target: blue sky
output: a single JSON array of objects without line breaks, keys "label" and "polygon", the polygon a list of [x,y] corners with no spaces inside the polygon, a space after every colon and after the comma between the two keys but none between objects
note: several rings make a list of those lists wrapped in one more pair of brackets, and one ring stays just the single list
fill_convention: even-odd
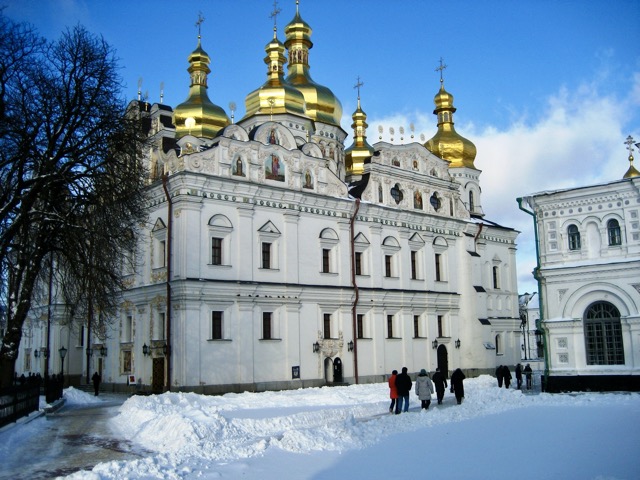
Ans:
[{"label": "blue sky", "polygon": [[[315,81],[332,89],[343,103],[343,128],[350,133],[351,116],[356,104],[355,82],[359,75],[364,84],[361,90],[362,107],[368,115],[370,144],[378,140],[378,126],[409,129],[410,122],[429,139],[436,131],[432,100],[439,87],[439,75],[435,70],[441,56],[448,67],[444,72],[446,89],[455,96],[457,130],[476,144],[478,151],[475,166],[481,170],[482,202],[487,218],[520,230],[518,253],[519,292],[537,289],[530,273],[535,263],[531,218],[518,210],[515,198],[534,192],[620,179],[628,167],[628,153],[623,142],[630,134],[640,143],[640,3],[636,0],[579,0],[459,1],[301,0],[300,14],[312,28],[311,73]],[[160,101],[160,83],[164,82],[164,103],[174,106],[185,100],[188,92],[187,57],[197,44],[196,22],[199,11],[206,18],[202,26],[202,45],[212,59],[209,87],[210,99],[228,111],[229,102],[237,103],[236,119],[243,117],[245,96],[265,81],[264,47],[272,37],[272,0],[151,1],[5,0],[5,14],[14,20],[32,22],[44,37],[55,40],[63,29],[78,23],[103,36],[116,49],[121,64],[125,99],[136,98],[139,77],[150,102]],[[295,14],[295,0],[279,0],[278,37],[284,42],[284,27]],[[636,168],[640,168],[640,154],[636,152]]]}]

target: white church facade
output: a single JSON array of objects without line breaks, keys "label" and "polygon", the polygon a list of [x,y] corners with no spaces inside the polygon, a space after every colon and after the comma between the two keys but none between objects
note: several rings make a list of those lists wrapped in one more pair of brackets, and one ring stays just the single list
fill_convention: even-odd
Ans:
[{"label": "white church facade", "polygon": [[330,89],[313,81],[309,75],[311,30],[298,11],[285,29],[285,43],[279,41],[275,31],[266,49],[267,80],[245,98],[246,114],[237,123],[208,98],[209,57],[200,44],[189,57],[190,88],[187,101],[174,108],[135,100],[130,106],[146,124],[152,141],[145,158],[151,172],[147,192],[150,220],[135,233],[140,239],[135,271],[128,271],[118,318],[102,339],[92,334],[90,349],[106,355],[90,357],[93,364],[76,366],[78,377],[100,368],[105,388],[162,391],[167,389],[208,393],[285,389],[340,383],[383,381],[393,369],[452,371],[460,366],[468,376],[493,372],[498,364],[515,365],[520,359],[520,330],[515,259],[517,231],[486,219],[481,204],[480,170],[474,166],[475,145],[455,132],[453,97],[441,86],[434,99],[438,130],[431,140],[400,145],[380,141],[370,146],[366,139],[366,115],[358,102],[350,133],[341,127],[342,106]]},{"label": "white church facade", "polygon": [[[633,157],[631,153],[629,169],[621,180],[575,188],[541,192],[519,199],[525,210],[533,216],[537,239],[538,257],[537,273],[540,291],[540,327],[544,333],[546,389],[551,392],[581,390],[640,390],[640,199],[640,175],[633,165]],[[632,154],[632,141],[629,136],[628,145]]]}]

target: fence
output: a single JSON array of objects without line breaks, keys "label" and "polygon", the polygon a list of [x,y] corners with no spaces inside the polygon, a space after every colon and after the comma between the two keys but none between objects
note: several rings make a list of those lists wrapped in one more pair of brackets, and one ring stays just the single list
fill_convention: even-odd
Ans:
[{"label": "fence", "polygon": [[38,410],[39,406],[39,400],[40,386],[35,384],[28,384],[30,385],[17,386],[0,389],[0,428],[10,423],[15,422],[20,418],[28,415],[32,412]]}]

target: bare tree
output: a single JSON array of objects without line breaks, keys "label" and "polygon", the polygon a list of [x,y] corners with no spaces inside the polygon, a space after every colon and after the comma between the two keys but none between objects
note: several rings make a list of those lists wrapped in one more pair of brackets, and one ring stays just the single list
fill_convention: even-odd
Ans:
[{"label": "bare tree", "polygon": [[55,254],[56,265],[64,271],[64,282],[76,287],[75,299],[94,297],[105,312],[113,309],[114,293],[122,287],[122,252],[132,251],[135,239],[130,234],[145,217],[142,189],[145,174],[141,161],[141,153],[145,140],[138,117],[127,112],[125,103],[120,97],[121,86],[114,51],[104,40],[89,33],[81,26],[68,30],[54,43],[42,43],[28,26],[14,24],[0,14],[0,58],[9,44],[15,48],[15,62],[4,76],[0,65],[0,167],[0,264],[7,279],[7,328],[0,350],[0,387],[11,383],[24,322],[30,309],[34,291],[46,259]]}]

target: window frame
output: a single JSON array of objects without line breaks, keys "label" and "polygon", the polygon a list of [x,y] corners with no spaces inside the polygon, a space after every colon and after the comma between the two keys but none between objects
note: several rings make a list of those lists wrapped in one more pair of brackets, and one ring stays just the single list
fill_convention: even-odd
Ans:
[{"label": "window frame", "polygon": [[568,249],[571,251],[581,251],[581,237],[580,232],[578,226],[574,224],[570,224],[567,228]]}]

